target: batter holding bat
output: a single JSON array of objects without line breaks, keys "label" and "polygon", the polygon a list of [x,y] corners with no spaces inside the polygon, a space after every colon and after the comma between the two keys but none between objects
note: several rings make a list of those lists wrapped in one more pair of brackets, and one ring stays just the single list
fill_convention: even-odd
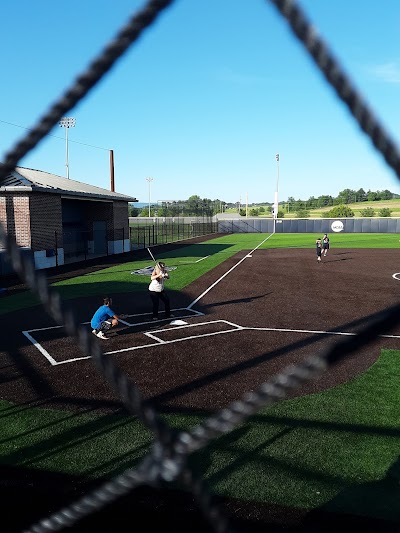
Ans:
[{"label": "batter holding bat", "polygon": [[165,267],[165,263],[161,262],[157,262],[153,271],[151,275],[151,281],[149,285],[149,289],[150,295],[152,302],[152,320],[158,320],[159,305],[160,299],[163,303],[165,308],[165,314],[166,318],[172,317],[170,310],[170,303],[168,295],[165,291],[164,286],[164,280],[169,279],[169,275]]}]

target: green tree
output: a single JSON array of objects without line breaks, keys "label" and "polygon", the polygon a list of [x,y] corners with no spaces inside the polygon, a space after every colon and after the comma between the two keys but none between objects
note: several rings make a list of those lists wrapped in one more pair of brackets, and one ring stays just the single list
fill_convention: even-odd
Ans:
[{"label": "green tree", "polygon": [[310,216],[310,212],[304,208],[300,208],[296,210],[296,214],[295,212],[297,218],[309,218]]},{"label": "green tree", "polygon": [[350,217],[354,217],[354,213],[352,209],[351,210],[348,206],[341,204],[336,206],[329,211],[325,214],[325,217],[330,218],[340,218],[344,217],[346,218]]},{"label": "green tree", "polygon": [[140,209],[135,207],[134,205],[130,204],[129,203],[128,210],[128,216],[131,217],[138,217],[140,212]]},{"label": "green tree", "polygon": [[374,217],[375,215],[375,211],[372,207],[368,207],[366,208],[361,210],[360,215],[361,213],[361,217]]},{"label": "green tree", "polygon": [[384,191],[380,191],[381,199],[384,200],[388,200],[393,199],[393,193],[388,190],[382,190]]},{"label": "green tree", "polygon": [[257,208],[251,208],[249,212],[250,216],[259,216],[259,209]]},{"label": "green tree", "polygon": [[349,189],[344,189],[343,191],[339,192],[337,199],[339,201],[339,205],[352,203],[355,202],[356,196],[356,191]]},{"label": "green tree", "polygon": [[188,198],[188,199],[186,203],[188,211],[188,212],[193,214],[194,215],[200,211],[201,211],[201,198],[197,195],[193,195]]},{"label": "green tree", "polygon": [[379,195],[375,192],[370,190],[367,193],[367,200],[370,201],[376,201],[380,199]]},{"label": "green tree", "polygon": [[389,208],[381,208],[378,212],[378,216],[383,217],[390,217],[392,212]]},{"label": "green tree", "polygon": [[318,205],[318,200],[313,196],[311,196],[307,201],[307,206],[310,208],[316,208]]},{"label": "green tree", "polygon": [[288,207],[288,212],[293,211],[295,211],[295,203],[296,201],[294,197],[288,197],[287,201]]},{"label": "green tree", "polygon": [[265,213],[265,208],[262,206],[261,205],[258,209],[260,214],[261,214]]},{"label": "green tree", "polygon": [[278,208],[277,218],[284,218],[285,214],[283,210],[279,210]]},{"label": "green tree", "polygon": [[356,201],[358,202],[362,202],[367,201],[367,193],[363,190],[365,189],[361,188],[356,192]]},{"label": "green tree", "polygon": [[333,200],[332,196],[328,195],[324,195],[317,198],[317,207],[325,207],[331,205],[333,205]]}]

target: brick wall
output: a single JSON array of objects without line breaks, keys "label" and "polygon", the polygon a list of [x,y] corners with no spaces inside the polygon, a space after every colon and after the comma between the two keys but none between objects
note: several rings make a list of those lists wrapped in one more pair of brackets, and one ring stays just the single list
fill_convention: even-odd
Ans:
[{"label": "brick wall", "polygon": [[29,210],[29,195],[16,193],[3,193],[0,199],[0,221],[4,226],[7,233],[14,236],[18,245],[22,247],[31,247],[31,234]]},{"label": "brick wall", "polygon": [[19,246],[31,247],[31,228],[30,219],[29,196],[21,195],[16,195],[13,200],[14,208],[15,230],[16,237],[16,241]]},{"label": "brick wall", "polygon": [[55,232],[57,232],[57,245],[59,248],[62,244],[62,223],[61,196],[56,194],[36,193],[31,195],[30,204],[32,242],[31,246],[33,251],[52,249],[56,249],[56,241]]},{"label": "brick wall", "polygon": [[[60,195],[49,193],[3,193],[0,199],[0,220],[7,232],[15,235],[18,246],[31,248],[33,252],[37,252],[63,247],[62,200]],[[94,221],[105,221],[107,226],[107,238],[111,241],[128,240],[129,236],[128,202],[122,201],[106,202],[81,200],[86,222],[86,226],[89,231],[89,239],[94,237],[91,235]]]},{"label": "brick wall", "polygon": [[115,238],[122,239],[122,228],[125,240],[129,237],[129,222],[128,203],[120,201],[113,201],[113,222],[114,230],[117,230]]},{"label": "brick wall", "polygon": [[0,196],[0,223],[2,224],[4,231],[8,232],[7,231],[7,198],[5,194],[4,194]]},{"label": "brick wall", "polygon": [[107,225],[107,233],[109,233],[112,228],[112,202],[100,202],[90,201],[86,203],[85,210],[85,214],[87,222],[87,229],[91,232],[93,229],[93,221],[106,221]]}]

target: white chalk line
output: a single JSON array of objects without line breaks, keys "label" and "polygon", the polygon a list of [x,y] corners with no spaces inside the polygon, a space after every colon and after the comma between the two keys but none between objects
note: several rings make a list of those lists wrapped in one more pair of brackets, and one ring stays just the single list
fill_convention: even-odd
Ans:
[{"label": "white chalk line", "polygon": [[274,234],[271,234],[262,241],[252,250],[245,256],[240,260],[216,281],[199,296],[192,302],[188,305],[187,309],[189,310],[190,309],[204,296],[236,268],[246,259],[250,257],[253,253],[255,251],[270,238]]},{"label": "white chalk line", "polygon": [[[345,332],[318,330],[282,328],[257,327],[243,326],[224,320],[209,321],[159,329],[152,332],[144,332],[145,336],[154,340],[155,342],[150,344],[146,344],[115,350],[104,352],[104,355],[112,355],[125,353],[157,346],[173,344],[179,342],[187,341],[224,334],[236,332],[251,331],[260,331],[299,334],[324,335],[335,336],[357,336],[356,332]],[[187,336],[170,340],[164,340],[155,334],[202,326],[206,326],[217,323],[224,324],[231,327],[221,331]],[[49,361],[53,366],[75,362],[81,360],[88,359],[92,356],[85,356],[69,359],[62,361],[56,361],[25,331],[26,335]],[[378,335],[382,338],[391,338],[400,339],[400,335]]]}]

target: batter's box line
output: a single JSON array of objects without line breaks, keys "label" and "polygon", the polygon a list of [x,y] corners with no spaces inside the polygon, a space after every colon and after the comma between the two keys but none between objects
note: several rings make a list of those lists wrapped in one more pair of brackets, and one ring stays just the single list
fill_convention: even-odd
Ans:
[{"label": "batter's box line", "polygon": [[161,344],[166,344],[172,342],[177,342],[182,339],[177,339],[173,341],[165,341],[161,339],[153,333],[161,333],[166,331],[169,332],[174,331],[180,329],[185,329],[193,327],[197,327],[205,325],[221,323],[226,324],[233,327],[231,329],[218,332],[203,334],[196,335],[183,338],[182,340],[186,340],[195,338],[208,336],[215,335],[222,333],[228,333],[233,331],[242,330],[243,328],[233,323],[229,322],[225,320],[213,320],[215,321],[200,322],[193,324],[187,324],[178,326],[171,328],[163,328],[150,333],[149,331],[144,333],[147,337],[151,338]]},{"label": "batter's box line", "polygon": [[[63,325],[56,325],[42,328],[38,328],[22,331],[22,333],[42,355],[46,358],[49,363],[53,366],[89,359],[90,355],[72,358],[62,361],[58,361],[52,357],[48,351],[30,334],[30,333],[62,328],[66,326]],[[172,311],[186,311],[191,313],[182,317],[183,318],[194,316],[204,316],[204,313],[192,309],[184,308],[177,308]],[[147,321],[139,323],[130,323],[120,318],[120,322],[129,327],[144,325],[149,323],[152,321]],[[143,312],[139,314],[124,315],[124,318],[128,318],[140,316],[143,316]],[[86,325],[90,324],[90,321],[81,323],[81,325]],[[105,352],[109,354],[114,352]]]},{"label": "batter's box line", "polygon": [[[28,331],[22,331],[23,335],[32,343],[34,347],[36,347],[39,351],[48,360],[52,366],[55,366],[59,363],[52,357],[50,355],[41,345],[38,341],[32,337]],[[29,330],[32,331],[39,331],[37,330]],[[41,328],[44,329],[50,329],[48,328]],[[55,326],[58,327],[62,327],[60,326]]]},{"label": "batter's box line", "polygon": [[[120,318],[119,321],[120,322],[127,326],[132,327],[136,325],[141,325],[152,322],[152,320],[148,320],[139,323],[135,322],[134,323],[128,322],[123,319],[135,317],[142,316],[150,313],[138,313],[136,314],[123,314],[123,318]],[[41,328],[37,328],[21,331],[27,337],[31,337],[32,338],[29,334],[33,332],[47,331],[53,329],[61,328],[66,327],[63,325],[57,325],[53,326],[49,326]],[[173,312],[181,311],[185,311],[191,313],[179,318],[186,318],[192,316],[204,316],[204,313],[185,307],[170,310]],[[90,324],[90,321],[86,321],[81,323],[81,325],[86,325]]]},{"label": "batter's box line", "polygon": [[[323,334],[327,335],[348,336],[356,336],[359,334],[356,332],[342,332],[319,330],[293,329],[285,328],[274,328],[256,327],[252,327],[242,326],[242,329],[246,330],[265,331],[279,332],[296,333]],[[377,337],[384,338],[391,338],[400,339],[400,335],[390,335],[382,334]]]},{"label": "batter's box line", "polygon": [[[240,331],[251,330],[290,333],[302,333],[326,335],[349,336],[356,336],[358,333],[350,332],[341,332],[318,330],[279,328],[251,327],[243,326],[224,320],[216,320],[214,321],[208,321],[165,328],[161,328],[151,333],[145,332],[143,334],[157,342],[154,343],[105,352],[105,355],[111,355],[168,344],[212,336]],[[230,326],[230,329],[216,332],[202,334],[190,335],[182,338],[165,341],[154,333],[170,332],[176,330],[185,329],[212,324],[221,323]],[[59,328],[65,326],[53,326],[45,328],[39,328],[32,330],[22,332],[26,337],[50,363],[53,366],[89,359],[90,355],[72,358],[62,361],[56,361],[29,332]],[[379,337],[386,338],[394,338],[399,339],[400,335],[379,335]],[[204,316],[204,314],[193,310],[192,314],[187,316],[200,315]],[[187,310],[185,307],[178,310]],[[137,323],[128,326],[140,325]],[[134,317],[139,315],[130,315]],[[143,324],[149,323],[145,321]]]},{"label": "batter's box line", "polygon": [[241,331],[245,328],[224,320],[214,320],[216,321],[211,321],[168,328],[163,328],[155,331],[159,333],[166,331],[169,332],[179,329],[187,328],[216,323],[224,323],[233,326],[229,329],[217,332],[193,335],[177,339],[169,340],[165,341],[156,336],[152,333],[146,332],[144,334],[156,341],[155,343],[126,348],[118,350],[106,352],[105,355],[111,355],[143,349],[162,345],[166,345],[199,338]]}]

